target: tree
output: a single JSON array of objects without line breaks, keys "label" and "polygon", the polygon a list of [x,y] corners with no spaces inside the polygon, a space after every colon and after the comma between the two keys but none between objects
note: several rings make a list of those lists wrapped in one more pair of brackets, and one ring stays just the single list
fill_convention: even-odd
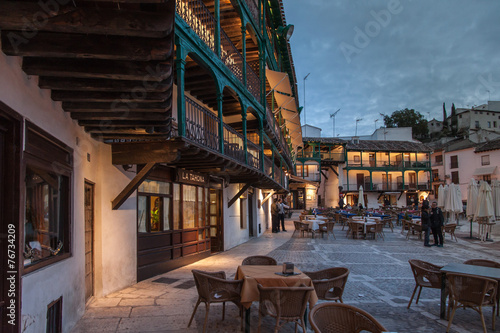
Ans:
[{"label": "tree", "polygon": [[458,129],[458,121],[456,113],[456,109],[454,105],[454,103],[452,103],[451,113],[450,120],[451,126],[450,124],[452,136],[456,136]]},{"label": "tree", "polygon": [[381,114],[383,117],[385,126],[389,128],[400,127],[412,127],[413,137],[423,138],[428,136],[428,129],[427,124],[428,122],[423,115],[413,109],[406,108],[403,110],[394,111],[391,116]]},{"label": "tree", "polygon": [[445,105],[445,103],[443,103],[443,119],[442,124],[443,122],[443,128],[447,128],[447,113]]}]

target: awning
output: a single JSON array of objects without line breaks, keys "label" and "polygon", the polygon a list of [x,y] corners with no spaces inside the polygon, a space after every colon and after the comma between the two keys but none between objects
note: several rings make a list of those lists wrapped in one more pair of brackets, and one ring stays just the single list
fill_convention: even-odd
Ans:
[{"label": "awning", "polygon": [[285,73],[279,72],[266,69],[266,77],[271,87],[271,90],[277,91],[290,95],[292,95],[292,91],[288,77],[289,76]]},{"label": "awning", "polygon": [[495,166],[491,166],[493,167],[488,167],[476,168],[473,174],[474,176],[478,176],[494,174],[496,170],[497,167]]}]

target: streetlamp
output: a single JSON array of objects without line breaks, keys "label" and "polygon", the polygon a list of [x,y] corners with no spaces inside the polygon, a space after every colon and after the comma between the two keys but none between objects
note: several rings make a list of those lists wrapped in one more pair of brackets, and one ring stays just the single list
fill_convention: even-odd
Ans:
[{"label": "streetlamp", "polygon": [[362,120],[362,118],[358,118],[357,120],[356,118],[356,125],[355,132],[355,136],[357,136],[357,128],[358,122]]},{"label": "streetlamp", "polygon": [[332,118],[332,126],[333,132],[331,133],[333,133],[332,137],[335,137],[335,118],[336,114],[340,111],[340,107],[338,110],[333,113],[330,114],[330,118]]},{"label": "streetlamp", "polygon": [[[304,89],[304,110],[303,108],[304,114],[304,125],[306,125],[307,124],[306,119],[306,86],[305,82],[308,77],[311,74],[309,73],[303,78],[304,84],[303,83]],[[305,134],[304,132],[305,136],[307,136],[306,132]]]}]

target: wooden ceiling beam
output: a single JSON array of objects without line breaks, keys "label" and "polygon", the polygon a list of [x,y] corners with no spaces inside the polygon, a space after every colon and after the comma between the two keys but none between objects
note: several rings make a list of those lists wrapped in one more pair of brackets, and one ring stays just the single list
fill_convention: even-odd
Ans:
[{"label": "wooden ceiling beam", "polygon": [[94,112],[100,110],[116,112],[121,112],[125,115],[127,114],[123,112],[150,112],[163,113],[170,110],[172,101],[170,97],[167,101],[161,102],[155,102],[147,103],[143,102],[139,103],[135,102],[130,103],[122,102],[118,103],[114,102],[63,102],[62,105],[63,109],[68,112]]},{"label": "wooden ceiling beam", "polygon": [[22,32],[16,31],[2,31],[2,49],[5,54],[13,56],[46,57],[92,59],[104,59],[119,60],[140,61],[163,60],[172,56],[173,46],[171,35],[161,39],[153,38],[118,36],[90,35],[63,33],[39,32],[32,38],[30,38],[28,43],[14,44],[9,37],[14,33],[22,34]]},{"label": "wooden ceiling beam", "polygon": [[137,80],[145,82],[152,80],[166,80],[172,73],[172,65],[167,62],[160,62],[156,61],[146,62],[119,61],[115,60],[87,59],[69,59],[43,58],[23,57],[23,69],[27,75],[50,76],[68,77],[79,78],[96,78],[126,80]]},{"label": "wooden ceiling beam", "polygon": [[132,120],[162,121],[164,121],[166,118],[164,114],[153,113],[141,112],[128,112],[125,114],[122,112],[71,112],[71,118],[77,120]]},{"label": "wooden ceiling beam", "polygon": [[125,92],[129,92],[133,91],[140,92],[145,92],[149,93],[154,92],[158,93],[168,91],[172,88],[173,77],[170,76],[164,80],[155,82],[153,81],[146,82],[142,81],[124,80],[100,79],[70,78],[49,76],[41,76],[39,79],[39,87],[43,89],[74,91],[94,91]]},{"label": "wooden ceiling beam", "polygon": [[163,102],[170,98],[172,94],[172,89],[165,92],[153,92],[141,94],[136,94],[120,92],[110,92],[88,91],[76,91],[54,90],[51,93],[52,100],[56,101],[75,102],[118,102],[116,101],[125,102]]},{"label": "wooden ceiling beam", "polygon": [[112,145],[112,165],[137,164],[143,164],[152,162],[159,163],[174,163],[180,158],[180,154],[179,150],[186,146],[182,142],[135,142],[131,143],[122,144],[122,143]]},{"label": "wooden ceiling beam", "polygon": [[80,126],[91,127],[100,127],[104,130],[110,131],[115,128],[120,127],[124,127],[131,128],[129,127],[144,128],[150,128],[148,127],[157,128],[165,128],[171,126],[168,122],[168,117],[166,117],[164,122],[155,121],[131,120],[132,121],[126,120],[115,120],[111,122],[105,122],[107,121],[92,119],[94,120],[79,120],[78,122]]},{"label": "wooden ceiling beam", "polygon": [[[150,12],[131,10],[108,9],[89,7],[75,7],[71,5],[66,6],[60,5],[56,2],[54,8],[40,6],[39,2],[11,1],[0,1],[0,29],[24,31],[27,26],[37,27],[37,31],[109,35],[161,38],[172,34],[175,6],[174,0],[158,6],[157,10]],[[30,18],[48,17],[42,26],[39,21],[29,22]],[[19,42],[23,41],[23,35],[11,36],[13,38],[20,38]]]}]

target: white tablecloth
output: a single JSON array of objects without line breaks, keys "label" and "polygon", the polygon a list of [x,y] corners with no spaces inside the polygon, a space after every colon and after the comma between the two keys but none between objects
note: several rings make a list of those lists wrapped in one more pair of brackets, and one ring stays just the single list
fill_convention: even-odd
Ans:
[{"label": "white tablecloth", "polygon": [[325,221],[321,220],[307,220],[306,223],[308,223],[311,230],[318,230],[320,225],[325,223]]},{"label": "white tablecloth", "polygon": [[372,222],[370,221],[366,222],[362,221],[354,221],[356,220],[352,221],[358,224],[362,224],[363,226],[363,233],[366,234],[367,225],[368,226],[376,225],[376,222]]}]

